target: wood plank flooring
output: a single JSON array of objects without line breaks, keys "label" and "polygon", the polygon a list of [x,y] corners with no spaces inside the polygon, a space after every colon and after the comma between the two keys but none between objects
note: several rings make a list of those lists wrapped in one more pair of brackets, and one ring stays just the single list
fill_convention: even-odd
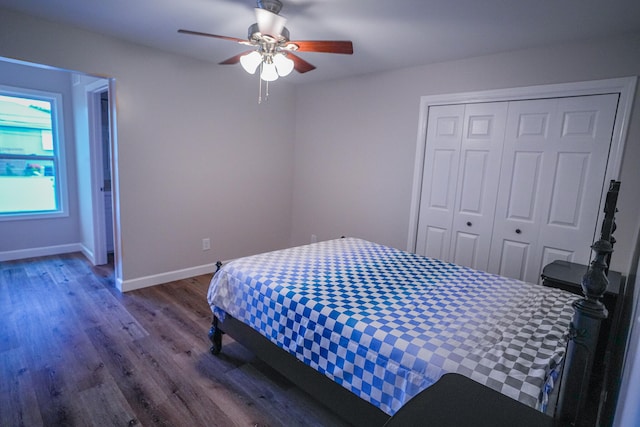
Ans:
[{"label": "wood plank flooring", "polygon": [[225,336],[222,355],[216,357],[210,354],[207,336],[211,318],[206,295],[210,274],[121,294],[114,288],[112,267],[92,267],[80,253],[0,263],[0,426],[295,426],[343,426],[347,424],[295,387],[241,346]]}]

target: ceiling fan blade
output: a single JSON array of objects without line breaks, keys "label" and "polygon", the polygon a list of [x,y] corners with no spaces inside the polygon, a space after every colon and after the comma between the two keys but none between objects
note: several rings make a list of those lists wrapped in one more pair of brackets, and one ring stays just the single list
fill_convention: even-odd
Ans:
[{"label": "ceiling fan blade", "polygon": [[219,63],[221,65],[226,65],[235,64],[239,62],[241,57],[250,53],[254,51],[255,50],[249,50],[236,55],[225,60]]},{"label": "ceiling fan blade", "polygon": [[294,63],[294,69],[300,73],[306,73],[306,72],[314,70],[316,67],[303,59],[289,52],[287,54],[287,58],[291,59]]},{"label": "ceiling fan blade", "polygon": [[243,44],[250,44],[246,39],[242,39],[234,37],[225,36],[207,33],[201,32],[182,29],[177,30],[179,33],[193,35],[209,37],[221,39],[235,42]]},{"label": "ceiling fan blade", "polygon": [[259,8],[255,8],[256,20],[260,33],[271,36],[275,38],[281,35],[282,32],[286,23],[287,19],[277,14],[265,9]]},{"label": "ceiling fan blade", "polygon": [[305,41],[290,41],[285,46],[296,45],[298,48],[293,50],[300,52],[317,52],[328,53],[349,54],[353,54],[353,45],[351,41],[332,41],[310,40]]}]

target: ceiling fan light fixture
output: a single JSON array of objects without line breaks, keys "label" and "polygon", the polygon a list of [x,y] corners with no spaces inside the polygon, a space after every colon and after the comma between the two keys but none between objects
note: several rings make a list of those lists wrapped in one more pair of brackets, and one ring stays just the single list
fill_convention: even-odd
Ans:
[{"label": "ceiling fan light fixture", "polygon": [[254,51],[250,53],[241,57],[240,62],[244,70],[250,74],[254,74],[257,68],[263,60],[261,55],[258,51]]},{"label": "ceiling fan light fixture", "polygon": [[275,64],[277,72],[280,77],[284,77],[288,75],[293,71],[294,67],[294,62],[290,59],[286,57],[283,53],[277,53],[273,58],[273,63]]},{"label": "ceiling fan light fixture", "polygon": [[[315,52],[341,54],[353,54],[353,43],[348,40],[307,40],[291,41],[289,31],[285,26],[287,20],[278,14],[283,7],[281,0],[256,0],[257,6],[255,10],[256,22],[248,27],[247,40],[239,38],[183,29],[177,31],[181,33],[227,40],[251,47],[251,50],[240,53],[219,63],[225,65],[241,63],[244,70],[251,74],[255,74],[259,66],[259,92],[258,103],[268,98],[268,92],[269,82],[274,81],[281,77],[287,76],[294,70],[300,73],[304,73],[314,70],[315,66],[298,56],[298,52]],[[262,90],[265,86],[264,98]]]},{"label": "ceiling fan light fixture", "polygon": [[276,69],[276,65],[272,62],[268,62],[264,61],[262,66],[262,70],[260,76],[261,79],[267,82],[275,81],[279,78],[278,73]]}]

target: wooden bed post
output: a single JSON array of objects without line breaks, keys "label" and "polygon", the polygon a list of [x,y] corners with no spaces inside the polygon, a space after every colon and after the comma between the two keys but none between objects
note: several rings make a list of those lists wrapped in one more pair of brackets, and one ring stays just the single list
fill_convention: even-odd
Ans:
[{"label": "wooden bed post", "polygon": [[613,251],[612,240],[612,234],[615,229],[615,223],[614,218],[620,181],[611,181],[605,204],[605,218],[603,222],[600,239],[592,245],[592,249],[595,253],[595,257],[583,278],[581,284],[584,298],[572,303],[575,313],[570,328],[570,334],[561,382],[561,387],[555,419],[558,426],[581,426],[585,421],[583,416],[586,402],[588,398],[591,375],[601,324],[608,316],[608,312],[601,299],[607,289],[609,282],[607,276],[609,260]]},{"label": "wooden bed post", "polygon": [[[213,315],[211,327],[208,333],[208,337],[212,345],[210,349],[211,354],[216,355],[220,353],[222,346],[222,335],[223,333],[218,326],[219,319],[214,315]],[[216,271],[214,272],[214,276],[219,271],[223,264],[221,261],[216,261]]]},{"label": "wooden bed post", "polygon": [[222,336],[223,332],[221,330],[218,326],[219,321],[217,316],[213,315],[212,324],[208,334],[209,339],[212,345],[210,349],[211,354],[215,355],[219,354],[222,348]]},{"label": "wooden bed post", "polygon": [[[616,240],[612,234],[616,231],[615,215],[617,211],[616,207],[620,186],[620,181],[616,181],[612,180],[606,197],[604,210],[605,216],[602,226],[600,239],[611,242],[611,249],[616,242]],[[606,259],[607,268],[606,269],[606,273],[608,273],[610,264],[612,250],[608,255]]]}]

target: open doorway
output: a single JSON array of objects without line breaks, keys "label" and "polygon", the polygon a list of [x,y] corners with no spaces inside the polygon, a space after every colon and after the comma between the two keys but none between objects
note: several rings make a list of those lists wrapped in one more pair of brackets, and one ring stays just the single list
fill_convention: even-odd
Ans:
[{"label": "open doorway", "polygon": [[110,79],[98,79],[85,83],[84,90],[86,94],[90,166],[90,185],[88,191],[91,202],[92,221],[91,238],[86,240],[93,240],[93,264],[100,265],[114,262],[115,247],[114,242],[114,191],[112,167],[113,134],[112,129],[114,122],[111,112]]},{"label": "open doorway", "polygon": [[[55,113],[56,123],[51,125],[51,130],[43,128],[39,131],[41,152],[36,162],[31,159],[17,159],[26,164],[15,166],[17,153],[4,153],[6,158],[11,157],[11,165],[5,160],[0,166],[5,175],[20,166],[23,178],[32,178],[31,185],[52,178],[57,172],[54,188],[60,188],[60,193],[48,192],[61,210],[53,212],[48,205],[44,211],[39,205],[36,210],[25,215],[21,206],[19,215],[5,215],[0,222],[0,261],[12,260],[74,252],[82,252],[93,265],[109,263],[108,254],[112,253],[116,282],[120,279],[122,270],[119,259],[117,160],[117,148],[114,95],[116,79],[0,57],[0,73],[3,77],[2,86],[22,91],[29,97],[44,93],[52,94],[56,106]],[[41,107],[25,111],[45,114],[48,109]],[[59,156],[54,158],[50,155],[52,151]],[[3,147],[12,149],[3,142]]]},{"label": "open doorway", "polygon": [[107,89],[100,93],[100,119],[102,150],[103,189],[104,197],[104,210],[105,214],[104,219],[106,235],[106,249],[110,262],[113,262],[114,245],[113,228],[113,213],[111,167],[111,147],[109,109],[109,94]]}]

